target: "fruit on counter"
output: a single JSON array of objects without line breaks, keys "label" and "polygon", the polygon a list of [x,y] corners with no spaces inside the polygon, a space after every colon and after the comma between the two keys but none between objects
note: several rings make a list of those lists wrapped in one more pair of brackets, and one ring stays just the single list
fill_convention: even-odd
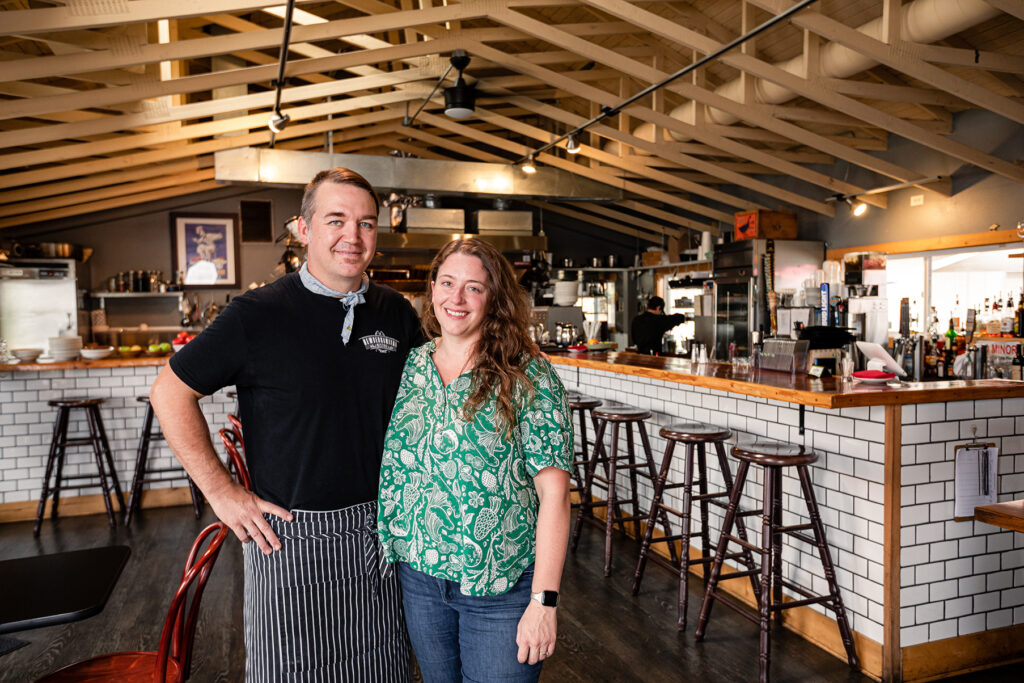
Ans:
[{"label": "fruit on counter", "polygon": [[119,353],[130,353],[131,351],[131,347],[127,346],[119,346],[117,349]]},{"label": "fruit on counter", "polygon": [[172,351],[172,347],[171,343],[167,342],[163,342],[158,345],[160,352],[164,353],[168,353]]},{"label": "fruit on counter", "polygon": [[173,341],[173,344],[178,345],[182,345],[186,344],[197,336],[184,330],[181,331],[179,331]]},{"label": "fruit on counter", "polygon": [[140,352],[143,350],[141,346],[137,345],[133,345],[128,349],[132,352]]}]

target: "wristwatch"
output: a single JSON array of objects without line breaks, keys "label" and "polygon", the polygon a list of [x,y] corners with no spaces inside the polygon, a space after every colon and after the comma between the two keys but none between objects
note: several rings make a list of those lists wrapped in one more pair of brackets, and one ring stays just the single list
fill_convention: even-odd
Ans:
[{"label": "wristwatch", "polygon": [[545,590],[531,594],[531,599],[535,600],[545,607],[556,607],[558,602],[558,592],[556,591]]}]

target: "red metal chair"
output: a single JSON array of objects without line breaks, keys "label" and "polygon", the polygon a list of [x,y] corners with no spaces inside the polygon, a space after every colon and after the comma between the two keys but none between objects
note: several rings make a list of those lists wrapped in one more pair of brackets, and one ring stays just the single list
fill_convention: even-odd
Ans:
[{"label": "red metal chair", "polygon": [[244,448],[240,438],[233,429],[222,428],[218,431],[221,438],[229,459],[229,468],[236,480],[245,488],[251,491],[252,487],[251,479],[243,456]]},{"label": "red metal chair", "polygon": [[[180,584],[171,603],[163,627],[157,652],[141,651],[121,652],[98,656],[63,668],[41,679],[36,683],[48,683],[116,681],[120,683],[179,683],[189,679],[192,650],[201,599],[210,573],[229,530],[226,524],[218,522],[204,529],[195,540],[187,559]],[[199,555],[204,542],[211,537],[206,550]]]},{"label": "red metal chair", "polygon": [[226,415],[231,426],[230,429],[235,435],[237,439],[239,451],[244,458],[245,454],[245,449],[242,431],[242,427],[240,419],[235,415],[230,413]]}]

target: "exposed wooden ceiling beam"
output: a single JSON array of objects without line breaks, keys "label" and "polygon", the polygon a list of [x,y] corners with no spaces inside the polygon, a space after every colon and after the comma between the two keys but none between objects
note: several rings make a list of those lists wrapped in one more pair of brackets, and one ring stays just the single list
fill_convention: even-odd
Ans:
[{"label": "exposed wooden ceiling beam", "polygon": [[[924,61],[911,53],[898,37],[888,44],[817,12],[807,12],[795,15],[790,21],[795,25],[813,31],[819,35],[939,89],[944,90],[976,105],[999,114],[1013,121],[1024,124],[1024,106]],[[748,0],[772,13],[781,13],[794,5],[788,0]],[[966,158],[962,160],[974,163]]]},{"label": "exposed wooden ceiling beam", "polygon": [[[47,183],[57,180],[162,162],[189,157],[210,154],[216,151],[243,146],[256,146],[269,143],[270,129],[262,128],[256,132],[228,137],[222,137],[193,144],[175,144],[159,150],[133,153],[104,159],[93,160],[11,174],[2,176],[4,185],[8,187]],[[279,140],[376,123],[384,120],[401,118],[402,114],[399,110],[384,109],[379,111],[290,126],[277,136]]]},{"label": "exposed wooden ceiling beam", "polygon": [[[15,146],[23,146],[58,140],[130,130],[141,126],[176,121],[198,120],[216,115],[272,107],[275,101],[275,92],[268,92],[222,98],[140,113],[106,117],[101,119],[56,125],[44,125],[28,130],[0,134],[0,149]],[[415,68],[368,76],[361,76],[283,89],[281,97],[282,104],[336,96],[362,90],[398,85],[426,79],[436,79],[438,74],[435,68]],[[419,95],[424,96],[429,93],[430,85],[425,85]],[[317,115],[310,113],[307,118]]]},{"label": "exposed wooden ceiling beam", "polygon": [[1014,16],[1024,22],[1024,8],[1018,0],[984,0],[987,4],[1007,14]]},{"label": "exposed wooden ceiling beam", "polygon": [[[551,212],[563,215],[578,221],[591,224],[601,228],[624,234],[660,245],[663,241],[663,235],[667,234],[675,237],[679,237],[679,231],[657,226],[662,229],[657,235],[646,231],[625,227],[619,222],[614,222],[574,208],[570,208],[553,202],[544,202],[526,201],[527,204],[540,208],[546,212]],[[586,208],[591,208],[588,204]]]},{"label": "exposed wooden ceiling beam", "polygon": [[[108,173],[98,173],[63,182],[52,182],[0,192],[0,206],[15,202],[24,202],[45,197],[69,194],[107,186],[125,184],[162,175],[172,175],[197,170],[203,165],[198,157],[180,161],[161,164],[154,164],[123,170],[118,170]],[[204,160],[206,166],[212,166],[212,157]]]},{"label": "exposed wooden ceiling beam", "polygon": [[969,68],[1018,74],[1024,73],[1024,55],[1014,55],[998,52],[964,49],[936,45],[905,42],[904,48],[928,62]]},{"label": "exposed wooden ceiling beam", "polygon": [[[850,98],[822,91],[813,82],[747,55],[730,53],[722,56],[723,62],[761,78],[778,84],[799,94],[953,157],[1019,182],[1024,182],[1024,168],[985,153],[958,142],[924,130],[920,127]],[[620,0],[580,0],[589,4],[599,4],[605,11],[707,54],[721,46],[716,42],[681,26],[673,24],[654,14]],[[821,17],[813,13],[801,13],[790,20],[797,25],[804,26],[809,17]],[[748,0],[760,6],[789,6],[788,2],[778,2],[774,0]],[[657,83],[665,74],[647,73],[645,80]],[[818,33],[815,28],[820,22],[814,20],[807,28]],[[504,16],[524,16],[516,12],[505,11]],[[530,22],[519,21],[514,24],[521,28]],[[684,93],[685,87],[667,86]],[[900,179],[908,182],[917,178]]]}]

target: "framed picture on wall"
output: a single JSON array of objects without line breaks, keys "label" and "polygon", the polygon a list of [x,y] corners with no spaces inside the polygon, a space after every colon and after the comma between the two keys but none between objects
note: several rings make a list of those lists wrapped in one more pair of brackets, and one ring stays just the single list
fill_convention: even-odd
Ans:
[{"label": "framed picture on wall", "polygon": [[178,272],[182,273],[185,288],[238,288],[240,280],[240,262],[237,215],[221,213],[187,213],[177,212],[170,214],[172,245],[172,269],[176,277]]}]

